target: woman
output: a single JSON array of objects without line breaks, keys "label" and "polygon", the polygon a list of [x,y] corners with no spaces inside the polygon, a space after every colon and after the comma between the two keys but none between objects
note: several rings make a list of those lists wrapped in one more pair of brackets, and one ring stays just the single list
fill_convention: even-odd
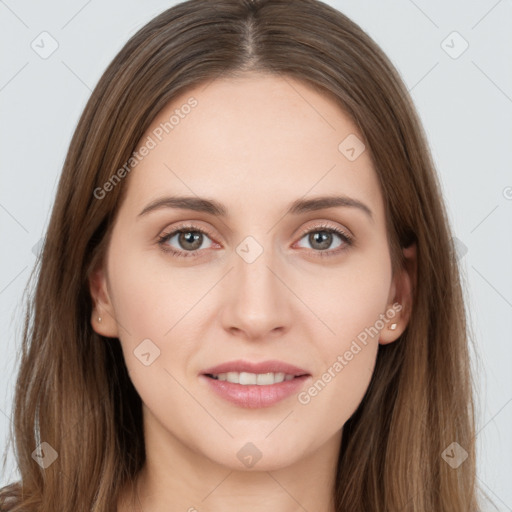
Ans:
[{"label": "woman", "polygon": [[425,137],[409,95],[393,65],[369,36],[341,13],[319,1],[193,0],[179,4],[156,17],[129,40],[100,79],[79,122],[66,159],[38,271],[36,292],[27,319],[14,408],[14,433],[21,480],[1,490],[1,510],[150,511],[169,510],[476,511],[474,417],[464,306],[448,220]]}]

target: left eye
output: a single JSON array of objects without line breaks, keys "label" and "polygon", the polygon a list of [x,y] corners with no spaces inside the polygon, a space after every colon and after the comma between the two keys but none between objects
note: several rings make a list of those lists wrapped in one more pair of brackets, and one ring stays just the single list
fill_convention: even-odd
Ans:
[{"label": "left eye", "polygon": [[[330,255],[334,253],[336,254],[342,250],[346,249],[348,246],[352,245],[352,239],[349,235],[338,229],[327,227],[319,227],[308,231],[301,236],[301,240],[306,238],[309,244],[314,246],[311,248],[317,250],[314,252],[320,252],[322,257],[325,253]],[[333,235],[342,241],[338,245],[333,248],[331,246],[333,242]],[[327,249],[333,249],[328,251]]]}]

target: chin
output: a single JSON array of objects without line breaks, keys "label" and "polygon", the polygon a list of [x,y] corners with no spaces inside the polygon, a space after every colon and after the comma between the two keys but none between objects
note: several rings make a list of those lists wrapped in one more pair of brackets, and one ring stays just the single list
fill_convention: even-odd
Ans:
[{"label": "chin", "polygon": [[272,441],[272,433],[266,440],[264,435],[260,433],[256,437],[244,436],[243,439],[233,440],[228,444],[221,446],[217,446],[215,453],[205,453],[206,456],[216,463],[235,471],[275,471],[292,465],[305,455],[304,451],[300,450],[296,438],[287,438],[288,443],[284,447],[282,438],[275,437]]}]

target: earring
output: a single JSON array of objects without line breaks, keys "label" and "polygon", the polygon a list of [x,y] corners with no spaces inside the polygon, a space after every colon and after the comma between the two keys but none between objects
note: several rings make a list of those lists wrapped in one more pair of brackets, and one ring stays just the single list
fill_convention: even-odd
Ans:
[{"label": "earring", "polygon": [[397,324],[396,323],[392,323],[389,328],[391,329],[389,330],[395,330],[397,326]]},{"label": "earring", "polygon": [[101,317],[98,317],[98,322],[101,323],[102,319]]}]

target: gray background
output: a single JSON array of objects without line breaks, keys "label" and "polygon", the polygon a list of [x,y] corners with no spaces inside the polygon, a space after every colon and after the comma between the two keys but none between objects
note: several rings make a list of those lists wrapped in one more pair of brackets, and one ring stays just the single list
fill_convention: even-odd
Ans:
[{"label": "gray background", "polygon": [[[411,93],[424,125],[439,173],[458,248],[468,308],[481,364],[475,378],[478,389],[478,476],[480,484],[502,511],[512,511],[512,280],[512,65],[512,1],[451,1],[326,1],[346,14],[372,36],[394,62]],[[159,1],[84,0],[36,2],[0,0],[1,70],[0,74],[1,150],[0,227],[1,231],[0,300],[2,355],[0,362],[0,440],[3,454],[9,426],[23,309],[22,292],[35,261],[38,243],[47,226],[58,179],[70,139],[85,103],[105,68],[131,35],[151,18],[177,2]],[[1,474],[0,486],[12,481],[17,475],[11,454],[7,475]],[[52,43],[59,46],[50,56],[40,54],[51,50]]]}]

